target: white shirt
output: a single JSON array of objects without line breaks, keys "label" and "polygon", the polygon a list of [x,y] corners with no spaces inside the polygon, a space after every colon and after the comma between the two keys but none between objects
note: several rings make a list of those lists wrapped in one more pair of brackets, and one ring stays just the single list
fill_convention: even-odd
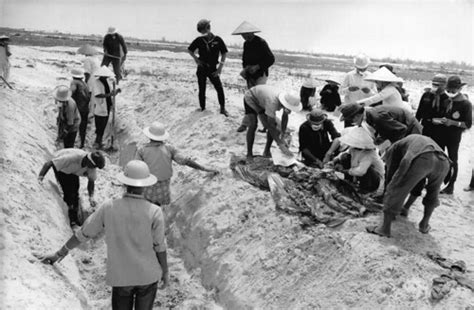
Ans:
[{"label": "white shirt", "polygon": [[[352,70],[346,74],[342,83],[339,91],[342,97],[344,96],[344,104],[353,103],[361,99],[367,98],[377,93],[375,84],[374,82],[363,80],[370,72],[366,71],[361,73],[357,72],[357,70]],[[349,91],[349,87],[353,87],[354,86],[359,87],[359,90],[353,92]],[[361,89],[366,87],[369,88],[370,92],[366,94]]]},{"label": "white shirt", "polygon": [[[102,82],[96,77],[91,77],[88,82],[88,86],[91,93],[91,97],[89,106],[90,108],[90,112],[97,116],[108,116],[108,112],[106,98],[97,98],[96,95],[101,94],[105,94],[105,88]],[[111,84],[109,80],[107,80],[111,91],[113,90],[113,86]]]},{"label": "white shirt", "polygon": [[92,75],[99,67],[100,69],[100,63],[97,57],[93,56],[88,56],[84,59],[83,64],[84,72]]},{"label": "white shirt", "polygon": [[378,93],[368,98],[362,99],[355,102],[359,104],[370,105],[382,101],[382,105],[387,105],[399,107],[407,110],[411,112],[411,108],[407,103],[403,101],[401,96],[395,85],[396,84],[389,84]]}]

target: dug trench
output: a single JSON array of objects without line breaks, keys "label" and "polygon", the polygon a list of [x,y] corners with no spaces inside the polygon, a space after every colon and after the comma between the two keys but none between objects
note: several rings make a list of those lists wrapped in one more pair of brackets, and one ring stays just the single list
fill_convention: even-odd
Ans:
[{"label": "dug trench", "polygon": [[[447,216],[460,219],[455,226],[438,218],[432,222],[438,228],[430,235],[419,235],[415,218],[420,216],[419,203],[414,207],[413,219],[397,221],[393,234],[396,238],[384,239],[364,233],[364,227],[377,221],[377,217],[351,219],[335,229],[316,224],[303,230],[300,218],[276,211],[270,194],[233,177],[228,165],[232,154],[242,155],[245,145],[245,135],[235,133],[242,111],[239,89],[226,89],[227,105],[232,117],[226,118],[217,113],[215,98],[208,97],[208,111],[198,112],[194,77],[188,74],[192,69],[192,62],[168,57],[159,58],[131,53],[130,74],[121,87],[123,91],[117,101],[117,131],[119,151],[108,155],[106,168],[100,171],[96,189],[96,199],[99,203],[121,195],[123,190],[114,177],[124,163],[133,156],[135,145],[147,142],[141,131],[143,127],[157,120],[166,123],[171,135],[170,142],[184,154],[204,165],[219,168],[222,174],[211,179],[205,173],[176,165],[172,182],[172,205],[165,208],[168,225],[167,235],[169,247],[171,286],[166,290],[158,292],[155,308],[224,308],[228,309],[275,308],[287,309],[304,308],[378,308],[382,307],[413,308],[465,308],[473,297],[473,292],[461,287],[454,288],[448,297],[433,305],[429,298],[432,279],[440,274],[440,268],[426,257],[426,251],[436,251],[466,260],[469,270],[474,267],[468,259],[473,248],[461,246],[471,237],[463,235],[456,239],[448,236],[459,229],[469,232],[471,211],[461,212],[454,201],[444,201],[456,207],[447,209]],[[89,242],[54,267],[43,265],[31,254],[56,250],[70,235],[63,204],[53,177],[49,174],[43,185],[37,183],[36,176],[41,164],[54,152],[55,112],[50,96],[51,88],[66,71],[38,62],[32,68],[24,64],[48,57],[54,52],[46,49],[32,57],[28,48],[18,48],[15,52],[24,79],[17,83],[18,95],[5,94],[2,137],[3,149],[2,173],[8,186],[2,185],[2,199],[9,208],[2,207],[2,220],[6,228],[2,240],[6,249],[2,259],[6,289],[5,308],[46,308],[54,303],[58,308],[85,309],[106,309],[110,307],[110,288],[105,285],[106,246],[102,238]],[[238,65],[229,64],[227,79],[238,74]],[[259,134],[255,147],[259,153],[263,148],[265,137]],[[29,294],[20,294],[14,289],[16,284]],[[60,54],[62,58],[74,64],[72,56]],[[86,197],[85,182],[81,186],[81,196]],[[274,72],[277,77],[282,73],[277,67]],[[88,143],[95,137],[91,131]],[[84,208],[91,211],[85,200]],[[275,84],[283,83],[276,78]]]}]

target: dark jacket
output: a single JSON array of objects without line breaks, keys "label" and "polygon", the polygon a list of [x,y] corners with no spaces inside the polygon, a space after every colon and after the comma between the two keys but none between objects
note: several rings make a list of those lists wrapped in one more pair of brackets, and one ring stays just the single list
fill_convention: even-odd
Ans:
[{"label": "dark jacket", "polygon": [[127,53],[127,48],[125,42],[123,38],[120,34],[117,33],[113,34],[106,34],[103,40],[103,44],[104,52],[111,55],[120,57],[120,47],[122,47],[124,55],[128,54]]},{"label": "dark jacket", "polygon": [[90,93],[89,89],[87,85],[83,80],[79,79],[73,79],[70,86],[71,92],[71,96],[74,100],[76,103],[77,107],[82,114],[87,113],[89,112]]},{"label": "dark jacket", "polygon": [[335,110],[336,107],[341,105],[341,99],[339,93],[339,88],[337,85],[331,84],[326,84],[323,88],[320,93],[319,93],[321,97],[320,101],[323,108],[324,109],[331,112]]},{"label": "dark jacket", "polygon": [[[340,133],[335,129],[334,125],[331,120],[326,119],[323,123],[323,128],[318,131],[311,130],[311,126],[309,121],[304,122],[300,127],[299,132],[299,148],[301,153],[304,149],[308,149],[312,155],[321,160],[323,160],[326,153],[329,149],[331,145],[331,141],[329,139],[329,134],[332,140],[338,137],[340,137]],[[306,158],[303,153],[302,157],[306,160],[311,161],[310,159]]]},{"label": "dark jacket", "polygon": [[[463,95],[457,96],[451,101],[446,110],[445,117],[454,121],[461,122],[465,122],[467,129],[471,128],[472,124],[472,105],[470,101]],[[460,139],[464,129],[459,127],[453,126],[446,126],[445,129],[445,133],[448,139]]]},{"label": "dark jacket", "polygon": [[251,65],[259,65],[260,69],[250,77],[257,78],[264,75],[268,75],[268,68],[274,64],[275,58],[268,45],[266,41],[258,36],[256,36],[250,41],[245,41],[243,48],[242,64],[244,68]]},{"label": "dark jacket", "polygon": [[422,96],[420,100],[418,108],[415,116],[418,121],[420,121],[423,127],[423,134],[433,138],[439,135],[444,126],[442,125],[436,125],[432,123],[432,118],[440,118],[444,117],[447,108],[450,102],[450,100],[446,93],[442,92],[439,96],[439,100],[438,104],[435,103],[436,95],[430,91],[426,91]]},{"label": "dark jacket", "polygon": [[393,143],[411,134],[422,134],[422,126],[410,112],[402,108],[384,105],[381,105],[376,107],[366,110],[366,122],[376,130],[378,136],[379,136],[383,139],[388,139]]}]

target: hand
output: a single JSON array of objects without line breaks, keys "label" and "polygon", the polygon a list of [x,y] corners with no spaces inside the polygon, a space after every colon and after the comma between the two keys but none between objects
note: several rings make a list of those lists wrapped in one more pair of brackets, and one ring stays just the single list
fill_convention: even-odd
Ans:
[{"label": "hand", "polygon": [[117,90],[116,88],[115,94],[118,94],[122,92],[122,91],[119,87]]},{"label": "hand", "polygon": [[359,90],[359,87],[355,86],[352,86],[348,88],[349,91],[354,92]]},{"label": "hand", "polygon": [[322,161],[316,158],[315,159],[314,164],[316,164],[314,165],[318,167],[316,168],[322,169],[324,165]]},{"label": "hand", "polygon": [[326,154],[323,159],[323,164],[326,164],[330,162],[331,160],[331,154]]},{"label": "hand", "polygon": [[220,76],[220,75],[222,71],[222,67],[220,66],[219,66],[216,71],[211,74],[215,77]]},{"label": "hand", "polygon": [[126,60],[126,55],[125,53],[122,57],[122,61],[121,59],[122,63]]},{"label": "hand", "polygon": [[288,156],[293,156],[293,154],[286,145],[285,143],[281,143],[280,145],[279,143],[279,147],[283,154],[287,155]]},{"label": "hand", "polygon": [[44,179],[44,176],[40,175],[38,176],[38,180],[41,184]]},{"label": "hand", "polygon": [[209,170],[208,169],[209,175],[211,178],[217,176],[221,174],[221,172],[217,170],[213,169]]},{"label": "hand", "polygon": [[196,58],[195,61],[198,66],[204,66],[204,63],[200,60]]},{"label": "hand", "polygon": [[258,65],[254,65],[252,66],[248,66],[248,67],[247,71],[251,74],[253,74],[259,70],[260,68],[260,66]]},{"label": "hand", "polygon": [[159,289],[162,290],[169,286],[169,278],[168,271],[162,273],[161,282],[161,287],[160,285]]},{"label": "hand", "polygon": [[371,90],[369,88],[365,87],[361,89],[363,93],[367,94],[370,93]]}]

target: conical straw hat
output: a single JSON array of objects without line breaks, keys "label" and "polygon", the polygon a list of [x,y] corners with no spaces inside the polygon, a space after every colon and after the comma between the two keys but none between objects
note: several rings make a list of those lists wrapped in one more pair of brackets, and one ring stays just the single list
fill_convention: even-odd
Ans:
[{"label": "conical straw hat", "polygon": [[384,67],[383,67],[368,75],[365,79],[365,80],[370,81],[375,81],[394,82],[403,82],[403,79],[395,75],[386,68]]},{"label": "conical straw hat", "polygon": [[77,51],[78,54],[91,55],[95,55],[99,54],[99,51],[95,48],[92,46],[88,44],[81,46]]},{"label": "conical straw hat", "polygon": [[238,35],[246,33],[253,33],[260,32],[262,31],[255,26],[246,21],[244,21],[236,28],[232,34],[233,35]]},{"label": "conical straw hat", "polygon": [[340,142],[347,145],[351,147],[362,149],[375,149],[376,147],[372,139],[366,129],[362,127],[351,127],[353,128],[348,128],[346,133],[340,138]]},{"label": "conical straw hat", "polygon": [[115,76],[114,72],[111,71],[108,67],[104,66],[102,66],[93,73],[94,76],[102,76],[114,78]]}]

